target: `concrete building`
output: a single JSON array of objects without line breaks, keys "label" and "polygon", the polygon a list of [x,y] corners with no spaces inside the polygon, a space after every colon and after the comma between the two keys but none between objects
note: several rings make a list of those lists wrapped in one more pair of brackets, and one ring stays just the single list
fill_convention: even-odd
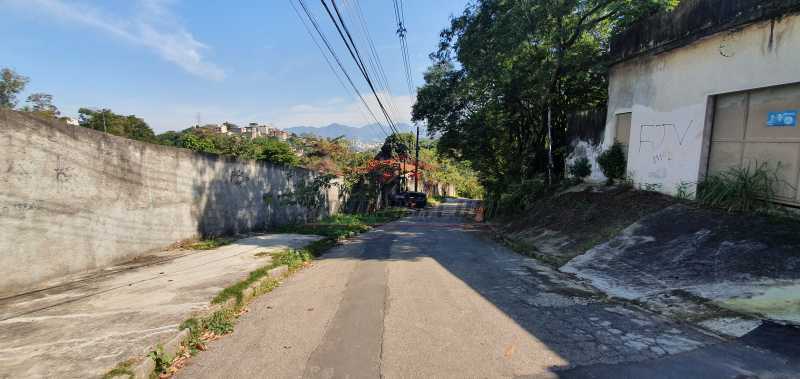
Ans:
[{"label": "concrete building", "polygon": [[268,131],[268,136],[279,139],[279,140],[284,141],[288,140],[290,136],[290,133],[280,129],[274,128],[273,128]]},{"label": "concrete building", "polygon": [[204,130],[213,133],[219,134],[230,135],[231,133],[229,126],[226,124],[217,125],[219,124],[206,124],[202,126],[195,126],[195,128]]},{"label": "concrete building", "polygon": [[260,124],[253,122],[250,123],[246,126],[240,126],[229,122],[225,122],[221,124],[207,124],[203,126],[196,126],[197,128],[201,128],[213,133],[228,135],[235,135],[247,138],[252,138],[267,137],[276,138],[285,141],[289,139],[290,133],[280,129],[276,128],[270,124]]},{"label": "concrete building", "polygon": [[610,70],[608,108],[605,131],[601,148],[606,150],[615,140],[626,146],[628,153],[627,169],[635,184],[675,194],[681,186],[693,191],[697,182],[709,175],[729,168],[766,162],[777,170],[785,182],[779,190],[780,201],[800,206],[800,128],[796,119],[800,106],[800,0],[683,0],[677,10],[667,14],[657,15],[638,24],[612,41],[612,55],[616,59]]}]

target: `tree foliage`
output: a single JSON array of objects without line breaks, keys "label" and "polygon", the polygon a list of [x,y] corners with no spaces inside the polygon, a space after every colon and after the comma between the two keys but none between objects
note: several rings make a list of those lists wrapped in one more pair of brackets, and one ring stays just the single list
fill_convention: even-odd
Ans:
[{"label": "tree foliage", "polygon": [[415,148],[415,144],[416,136],[410,133],[393,133],[385,139],[379,153],[376,157],[376,159],[388,159],[397,158],[406,159],[412,154]]},{"label": "tree foliage", "polygon": [[17,73],[13,70],[8,68],[3,68],[0,72],[0,108],[7,108],[12,109],[16,107],[17,103],[17,95],[23,91],[30,79]]},{"label": "tree foliage", "polygon": [[35,113],[50,118],[56,118],[60,115],[60,111],[58,109],[53,103],[53,96],[46,93],[33,93],[27,97],[26,102],[28,105],[25,106],[23,110]]},{"label": "tree foliage", "polygon": [[591,175],[592,165],[587,157],[580,157],[572,163],[569,167],[569,174],[573,177],[582,180],[590,175]]},{"label": "tree foliage", "polygon": [[219,134],[200,128],[190,128],[180,132],[168,131],[157,136],[155,140],[164,145],[185,148],[198,152],[236,157],[238,158],[264,161],[280,165],[290,165],[295,166],[300,164],[300,160],[291,145],[275,138],[260,137],[252,139],[240,136]]},{"label": "tree foliage", "polygon": [[618,143],[614,143],[609,149],[600,154],[597,161],[605,176],[611,181],[624,178],[626,175],[627,159],[623,147]]},{"label": "tree foliage", "polygon": [[[463,14],[452,19],[449,27],[442,31],[439,48],[430,55],[434,62],[425,74],[425,84],[420,90],[413,111],[413,120],[427,122],[429,132],[440,135],[438,146],[440,153],[457,160],[467,160],[478,173],[482,184],[495,199],[520,183],[543,175],[551,169],[556,177],[562,177],[567,148],[566,116],[571,113],[604,106],[607,98],[607,73],[608,41],[612,35],[643,16],[675,4],[676,0],[478,0],[466,8]],[[552,166],[549,158],[550,150],[553,157]]]},{"label": "tree foliage", "polygon": [[144,120],[133,115],[126,116],[117,114],[108,109],[95,110],[87,108],[79,108],[79,125],[85,127],[123,137],[146,142],[156,143],[157,139],[153,131]]}]

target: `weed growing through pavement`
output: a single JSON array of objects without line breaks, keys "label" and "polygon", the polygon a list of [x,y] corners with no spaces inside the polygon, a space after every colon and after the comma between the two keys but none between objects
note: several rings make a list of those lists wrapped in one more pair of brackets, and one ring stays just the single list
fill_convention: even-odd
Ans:
[{"label": "weed growing through pavement", "polygon": [[222,335],[227,334],[233,331],[233,321],[235,317],[234,311],[227,309],[222,309],[213,313],[203,321],[204,328],[212,332],[217,335]]},{"label": "weed growing through pavement", "polygon": [[163,350],[163,346],[158,346],[156,350],[150,352],[147,356],[152,359],[155,363],[155,368],[153,373],[156,375],[160,375],[161,373],[165,373],[170,366],[173,359],[167,355]]},{"label": "weed growing through pavement", "polygon": [[114,368],[103,375],[102,379],[109,379],[121,377],[127,377],[130,379],[134,379],[135,375],[130,367],[134,364],[132,360],[128,360],[118,365]]},{"label": "weed growing through pavement", "polygon": [[404,208],[392,208],[368,214],[339,214],[327,217],[315,223],[305,224],[286,225],[277,228],[277,232],[286,233],[313,234],[336,239],[346,238],[362,232],[368,231],[372,226],[389,222],[406,215],[409,211]]},{"label": "weed growing through pavement", "polygon": [[209,250],[213,249],[230,244],[236,240],[233,238],[211,237],[206,239],[192,243],[185,247],[192,250]]},{"label": "weed growing through pavement", "polygon": [[203,332],[202,322],[195,318],[191,318],[184,321],[179,327],[180,330],[188,330],[189,334],[185,343],[191,354],[195,354],[197,351],[204,350],[204,344],[201,336],[202,330]]}]

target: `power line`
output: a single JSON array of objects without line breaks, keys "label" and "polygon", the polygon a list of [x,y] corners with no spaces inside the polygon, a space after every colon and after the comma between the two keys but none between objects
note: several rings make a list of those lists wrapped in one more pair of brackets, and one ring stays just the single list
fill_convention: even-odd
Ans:
[{"label": "power line", "polygon": [[339,34],[346,46],[351,56],[355,61],[377,101],[380,108],[390,127],[394,133],[399,133],[396,126],[376,90],[370,75],[367,71],[360,53],[354,42],[351,34],[347,26],[342,17],[335,0],[330,0],[337,16],[334,16],[325,0],[320,0],[325,9],[335,26]]},{"label": "power line", "polygon": [[348,93],[355,101],[356,97],[360,98],[362,103],[357,108],[367,124],[370,123],[369,118],[361,107],[365,107],[372,117],[375,122],[380,128],[384,135],[388,135],[370,108],[366,106],[366,103],[357,91],[355,93],[352,88],[348,88],[341,76],[334,66],[327,54],[320,44],[315,36],[313,31],[304,18],[297,7],[292,0],[288,0],[312,40],[319,50],[332,73],[333,73],[337,80],[347,94]]},{"label": "power line", "polygon": [[[350,85],[361,101],[364,106],[372,116],[384,134],[388,135],[382,124],[376,116],[353,81],[351,77],[320,27],[313,15],[302,0],[297,0],[304,12],[323,42],[329,52],[334,59]],[[302,21],[303,19],[294,3],[290,0],[290,2]],[[328,57],[323,52],[323,56]]]},{"label": "power line", "polygon": [[408,47],[406,38],[407,30],[405,26],[405,18],[403,0],[393,0],[395,15],[398,27],[397,32],[400,41],[401,49],[405,71],[405,75],[409,94],[413,100],[414,94],[413,81],[409,62],[410,62],[408,51]]},{"label": "power line", "polygon": [[400,114],[398,108],[394,102],[392,96],[392,90],[383,65],[374,43],[367,23],[360,5],[359,0],[345,0],[345,5],[350,5],[351,13],[355,15],[351,20],[356,19],[352,22],[360,27],[369,52],[367,57],[371,67],[376,74],[378,85],[383,87],[384,96],[396,119]]},{"label": "power line", "polygon": [[[413,82],[411,77],[410,62],[406,37],[407,30],[405,26],[405,17],[403,0],[393,0],[396,18],[398,26],[397,33],[399,37],[405,70],[406,80],[410,97],[413,101],[414,95]],[[416,124],[415,155],[414,175],[415,179],[414,188],[414,192],[418,191],[419,177],[419,126]]]}]

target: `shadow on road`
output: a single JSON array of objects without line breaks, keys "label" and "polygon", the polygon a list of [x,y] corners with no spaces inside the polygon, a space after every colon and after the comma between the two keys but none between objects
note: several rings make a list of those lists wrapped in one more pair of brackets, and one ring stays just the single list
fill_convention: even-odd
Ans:
[{"label": "shadow on road", "polygon": [[600,294],[565,275],[542,265],[532,259],[518,255],[488,240],[479,225],[470,222],[479,203],[471,200],[450,199],[439,207],[418,211],[403,219],[383,226],[354,240],[351,244],[363,244],[363,253],[359,258],[366,261],[418,261],[430,258],[452,274],[564,360],[568,364],[549,367],[551,374],[560,377],[733,377],[757,373],[791,377],[800,373],[800,361],[795,350],[767,351],[774,339],[725,341],[684,324],[677,324],[638,308],[610,301]]}]

